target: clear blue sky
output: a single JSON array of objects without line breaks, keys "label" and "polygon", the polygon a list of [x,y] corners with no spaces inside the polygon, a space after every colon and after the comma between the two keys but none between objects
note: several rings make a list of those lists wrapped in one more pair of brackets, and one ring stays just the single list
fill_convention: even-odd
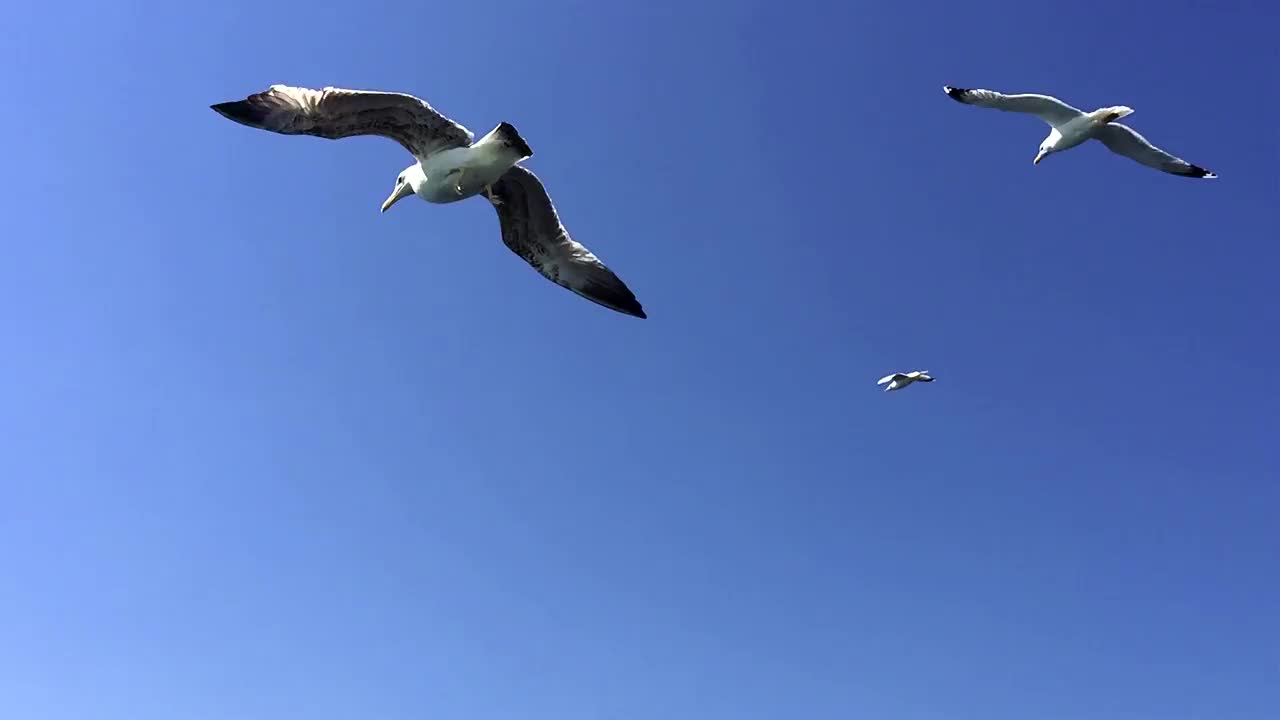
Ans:
[{"label": "clear blue sky", "polygon": [[[1067,8],[1047,4],[561,3],[141,3],[110,8],[79,1],[12,6],[1,54],[5,258],[0,273],[0,715],[17,720],[742,720],[788,718],[927,720],[1274,720],[1280,712],[1280,445],[1276,264],[1279,259],[1276,6],[1263,2],[1088,3]],[[286,138],[232,124],[208,108],[278,83],[415,92],[480,134],[505,119],[519,127],[569,229],[622,276],[650,313],[643,322],[602,309],[546,282],[500,243],[495,212],[481,199],[439,208],[414,200],[377,212],[408,156],[389,140]],[[1094,143],[1031,165],[1045,128],[1033,119],[960,106],[941,93],[942,84],[1053,93],[1078,106],[1131,105],[1131,126],[1222,178],[1199,182],[1143,169]],[[939,382],[885,395],[874,382],[887,371],[927,367]]]}]

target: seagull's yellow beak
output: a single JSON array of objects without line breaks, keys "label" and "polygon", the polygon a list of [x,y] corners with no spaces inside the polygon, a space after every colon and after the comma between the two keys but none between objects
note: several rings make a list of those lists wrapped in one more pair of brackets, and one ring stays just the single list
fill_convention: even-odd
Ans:
[{"label": "seagull's yellow beak", "polygon": [[1043,151],[1038,152],[1033,161],[1033,164],[1038,165],[1046,154],[1048,154]]},{"label": "seagull's yellow beak", "polygon": [[381,206],[381,212],[385,213],[390,207],[403,198],[413,194],[413,190],[408,182],[398,184],[392,193]]}]

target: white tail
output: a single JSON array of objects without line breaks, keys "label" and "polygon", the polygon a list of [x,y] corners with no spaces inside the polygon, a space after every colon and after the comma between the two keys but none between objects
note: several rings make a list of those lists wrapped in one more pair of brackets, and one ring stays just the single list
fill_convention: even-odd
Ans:
[{"label": "white tail", "polygon": [[1101,124],[1107,124],[1116,121],[1129,115],[1133,114],[1134,110],[1126,106],[1113,106],[1098,110],[1095,114],[1098,118]]}]

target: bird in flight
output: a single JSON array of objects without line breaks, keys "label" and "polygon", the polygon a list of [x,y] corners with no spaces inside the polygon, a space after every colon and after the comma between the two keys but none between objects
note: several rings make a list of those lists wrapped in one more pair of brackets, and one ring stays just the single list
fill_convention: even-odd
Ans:
[{"label": "bird in flight", "polygon": [[1033,162],[1036,166],[1048,155],[1075,147],[1091,139],[1096,139],[1113,152],[1160,171],[1186,177],[1212,179],[1218,176],[1204,168],[1187,162],[1153,145],[1134,129],[1115,121],[1134,113],[1128,106],[1110,106],[1086,113],[1051,96],[1038,94],[1006,94],[984,89],[966,89],[944,86],[944,93],[958,102],[979,107],[1030,114],[1038,117],[1050,126],[1050,132],[1041,144]]},{"label": "bird in flight", "polygon": [[935,379],[925,370],[918,370],[906,373],[895,372],[882,378],[877,382],[878,385],[888,383],[885,389],[886,392],[902,389],[915,382],[931,382]]},{"label": "bird in flight", "polygon": [[285,135],[307,135],[330,139],[372,134],[394,140],[411,154],[415,160],[398,175],[392,192],[382,206],[383,213],[404,198],[415,195],[428,202],[442,205],[482,194],[496,208],[503,243],[547,279],[587,299],[621,313],[645,319],[647,315],[629,287],[592,252],[572,238],[562,224],[548,194],[538,177],[518,163],[532,156],[532,150],[513,125],[504,121],[479,140],[465,127],[439,113],[425,101],[409,94],[328,87],[320,90],[278,84],[240,100],[217,103],[210,107],[225,117],[243,125]]}]

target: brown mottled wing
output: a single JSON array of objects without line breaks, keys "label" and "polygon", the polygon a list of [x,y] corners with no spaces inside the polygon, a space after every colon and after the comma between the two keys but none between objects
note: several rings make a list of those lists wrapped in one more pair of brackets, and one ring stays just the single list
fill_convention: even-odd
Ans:
[{"label": "brown mottled wing", "polygon": [[442,115],[423,100],[408,94],[388,92],[352,90],[329,87],[318,90],[276,84],[262,92],[251,95],[243,100],[214,104],[211,108],[229,119],[244,125],[287,135],[308,135],[330,139],[337,139],[360,135],[375,135],[393,139],[420,160],[443,149],[469,146],[475,137],[468,129]]},{"label": "brown mottled wing", "polygon": [[1142,164],[1171,174],[1195,178],[1216,178],[1215,174],[1199,166],[1187,162],[1154,146],[1135,130],[1121,123],[1110,123],[1095,130],[1095,137],[1112,151]]},{"label": "brown mottled wing", "polygon": [[496,207],[503,243],[545,277],[587,299],[619,312],[641,318],[647,317],[642,307],[628,287],[588,249],[571,238],[562,224],[552,203],[541,182],[531,171],[517,164],[503,175],[486,195]]}]

